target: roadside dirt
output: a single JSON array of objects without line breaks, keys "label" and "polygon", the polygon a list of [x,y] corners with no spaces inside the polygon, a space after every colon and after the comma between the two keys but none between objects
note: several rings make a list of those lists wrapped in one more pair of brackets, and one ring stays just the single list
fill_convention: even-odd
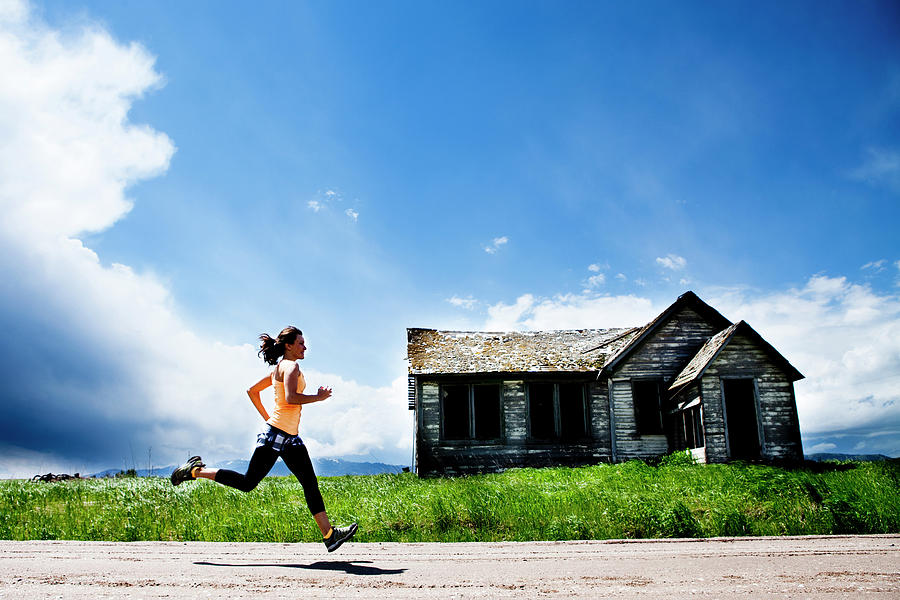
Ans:
[{"label": "roadside dirt", "polygon": [[0,542],[0,598],[18,599],[49,598],[332,598],[617,598],[682,596],[719,599],[730,595],[745,598],[900,598],[900,535],[756,538],[720,538],[700,540],[426,544],[370,543],[348,544],[332,555],[316,544],[228,543],[120,543],[64,541]]}]

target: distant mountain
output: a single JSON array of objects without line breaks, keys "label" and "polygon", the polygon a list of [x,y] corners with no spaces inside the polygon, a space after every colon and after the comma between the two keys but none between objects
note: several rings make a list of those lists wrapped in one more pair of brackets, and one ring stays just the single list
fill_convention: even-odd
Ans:
[{"label": "distant mountain", "polygon": [[[401,473],[405,466],[388,464],[377,462],[361,462],[349,461],[339,458],[314,458],[312,460],[317,476],[368,475],[387,473]],[[168,477],[178,465],[154,467],[150,470],[146,469],[136,469],[137,476],[142,477],[151,476]],[[216,463],[210,467],[233,470],[244,473],[249,465],[249,460],[231,460]],[[279,460],[270,472],[268,476],[287,476],[291,474],[286,465]],[[90,475],[94,477],[111,477],[123,471],[123,469],[109,469]]]},{"label": "distant mountain", "polygon": [[881,454],[853,454],[831,453],[815,453],[813,454],[805,455],[805,459],[818,462],[831,460],[844,461],[859,461],[864,462],[890,460],[891,457]]}]

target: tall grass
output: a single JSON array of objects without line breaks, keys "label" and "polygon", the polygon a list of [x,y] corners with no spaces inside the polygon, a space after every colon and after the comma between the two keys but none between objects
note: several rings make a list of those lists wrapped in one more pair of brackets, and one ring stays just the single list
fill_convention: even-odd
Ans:
[{"label": "tall grass", "polygon": [[[515,469],[499,474],[453,478],[420,479],[410,474],[319,478],[331,520],[340,523],[359,521],[358,541],[463,541],[548,540],[900,532],[900,461],[833,464],[818,468],[793,470],[750,464],[692,465],[679,457],[667,458],[655,467],[639,461],[579,468]],[[267,478],[249,495],[208,481],[189,482],[173,488],[166,479],[144,478],[35,483],[23,481],[0,481],[0,539],[269,541],[274,542],[318,541],[321,537],[308,512],[299,483],[291,478]]]}]

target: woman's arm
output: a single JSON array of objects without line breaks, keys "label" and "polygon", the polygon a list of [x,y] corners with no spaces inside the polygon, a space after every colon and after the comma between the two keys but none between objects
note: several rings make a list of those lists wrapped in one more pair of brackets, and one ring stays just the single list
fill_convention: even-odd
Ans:
[{"label": "woman's arm", "polygon": [[260,380],[247,390],[247,393],[251,401],[256,409],[265,421],[269,420],[269,416],[262,403],[260,396],[260,392],[264,389],[272,385],[271,375],[268,375]]},{"label": "woman's arm", "polygon": [[298,393],[297,388],[300,370],[296,363],[293,364],[284,375],[285,395],[285,401],[289,404],[305,404],[324,400],[328,398],[332,395],[332,389],[325,387],[320,387],[317,394],[313,395]]}]

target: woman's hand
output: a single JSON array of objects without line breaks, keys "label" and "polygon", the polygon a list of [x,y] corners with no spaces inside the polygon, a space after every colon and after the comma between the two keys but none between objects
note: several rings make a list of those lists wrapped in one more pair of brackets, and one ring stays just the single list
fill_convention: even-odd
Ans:
[{"label": "woman's hand", "polygon": [[322,401],[332,396],[332,391],[330,387],[319,386],[317,396],[318,401]]}]

